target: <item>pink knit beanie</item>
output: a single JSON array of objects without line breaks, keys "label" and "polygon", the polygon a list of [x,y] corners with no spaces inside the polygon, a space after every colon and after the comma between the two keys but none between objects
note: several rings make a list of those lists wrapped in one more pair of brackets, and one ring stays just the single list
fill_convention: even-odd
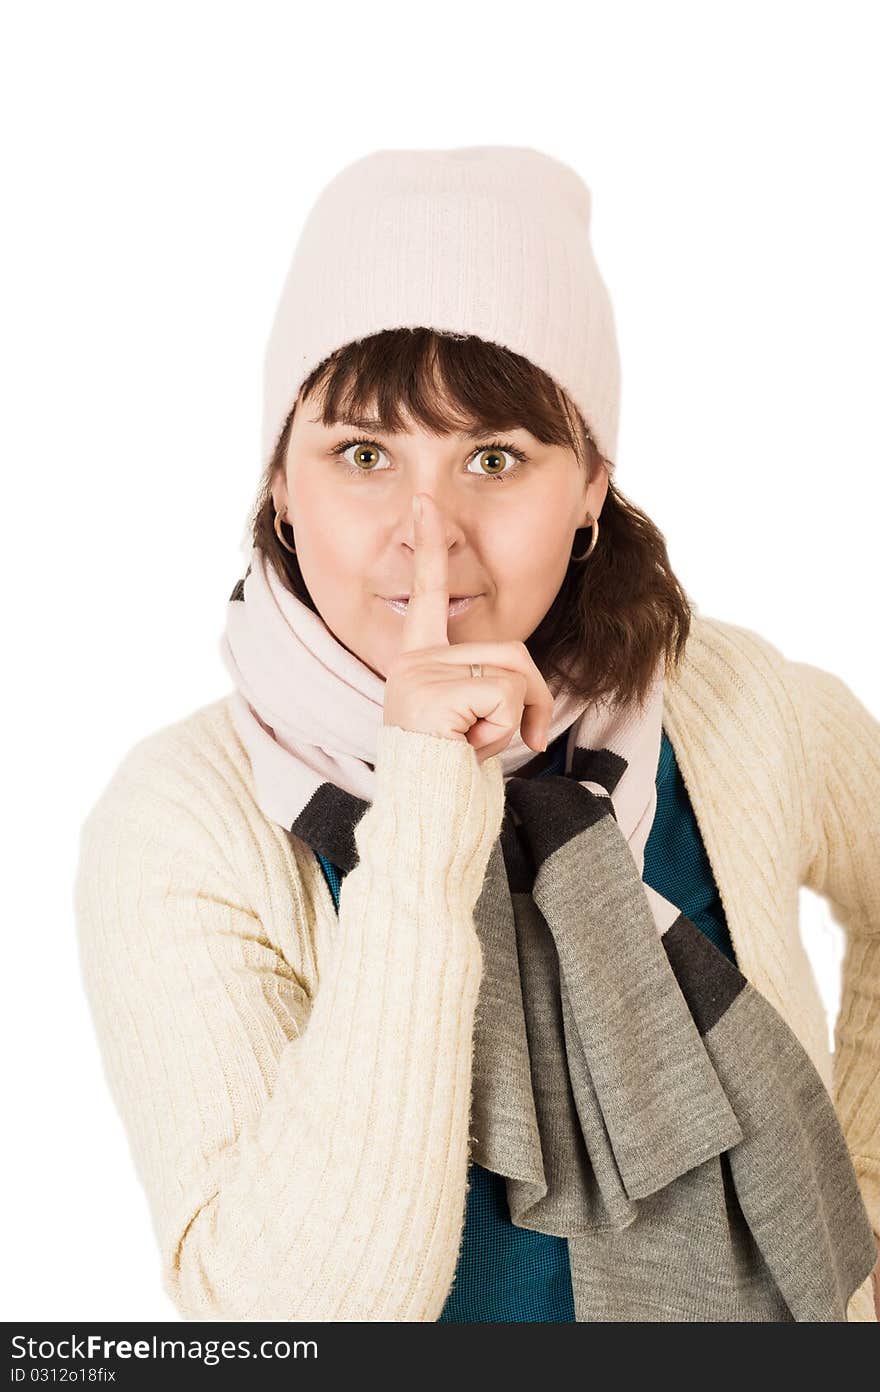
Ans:
[{"label": "pink knit beanie", "polygon": [[377,150],[345,166],[321,192],[302,228],[283,287],[265,350],[263,384],[262,465],[267,466],[303,380],[335,349],[388,328],[420,326],[475,335],[523,355],[562,386],[581,412],[602,454],[614,464],[619,416],[620,370],[613,311],[590,244],[590,191],[569,165],[529,147],[473,146],[448,149]]}]

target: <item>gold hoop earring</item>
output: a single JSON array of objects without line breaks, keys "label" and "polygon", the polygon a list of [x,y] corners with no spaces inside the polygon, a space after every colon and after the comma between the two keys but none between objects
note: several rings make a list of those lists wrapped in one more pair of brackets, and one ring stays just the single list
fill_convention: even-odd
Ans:
[{"label": "gold hoop earring", "polygon": [[281,532],[281,511],[276,509],[274,521],[274,529],[280,543],[286,549],[292,554],[296,555],[295,547],[290,546],[285,540]]},{"label": "gold hoop earring", "polygon": [[583,556],[573,556],[569,557],[572,561],[579,562],[585,561],[592,553],[597,543],[599,530],[598,518],[591,518],[591,523],[593,531],[592,539],[589,547]]}]

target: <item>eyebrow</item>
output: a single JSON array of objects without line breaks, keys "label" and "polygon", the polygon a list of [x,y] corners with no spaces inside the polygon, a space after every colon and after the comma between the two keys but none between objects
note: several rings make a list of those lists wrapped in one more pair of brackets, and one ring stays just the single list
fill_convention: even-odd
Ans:
[{"label": "eyebrow", "polygon": [[[331,428],[341,427],[359,430],[369,433],[392,435],[407,433],[388,430],[378,418],[366,416],[341,419],[337,419],[330,423]],[[460,439],[473,440],[481,437],[491,431],[491,427],[477,425],[471,431],[459,432]],[[313,420],[313,424],[321,424],[321,420]]]}]

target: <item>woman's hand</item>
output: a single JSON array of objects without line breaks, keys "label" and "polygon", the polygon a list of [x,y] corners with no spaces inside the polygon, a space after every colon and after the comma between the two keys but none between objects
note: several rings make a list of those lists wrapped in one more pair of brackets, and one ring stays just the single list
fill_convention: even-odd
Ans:
[{"label": "woman's hand", "polygon": [[[422,493],[423,520],[414,519],[414,570],[410,600],[404,618],[401,650],[387,676],[384,697],[384,724],[455,739],[466,739],[478,752],[478,763],[503,750],[521,727],[523,740],[538,752],[546,746],[554,698],[522,641],[450,643],[448,638],[449,604],[448,552],[441,516],[430,495]],[[470,673],[470,663],[482,663],[482,677],[474,678]]]}]

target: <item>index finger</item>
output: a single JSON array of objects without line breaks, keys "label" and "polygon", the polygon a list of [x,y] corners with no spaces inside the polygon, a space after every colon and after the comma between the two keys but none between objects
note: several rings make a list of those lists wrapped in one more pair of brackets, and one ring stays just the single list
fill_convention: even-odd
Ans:
[{"label": "index finger", "polygon": [[404,618],[402,649],[408,651],[448,644],[449,601],[448,552],[442,518],[430,495],[422,493],[413,496],[422,501],[422,521],[418,518],[414,505],[414,569],[410,598]]}]

